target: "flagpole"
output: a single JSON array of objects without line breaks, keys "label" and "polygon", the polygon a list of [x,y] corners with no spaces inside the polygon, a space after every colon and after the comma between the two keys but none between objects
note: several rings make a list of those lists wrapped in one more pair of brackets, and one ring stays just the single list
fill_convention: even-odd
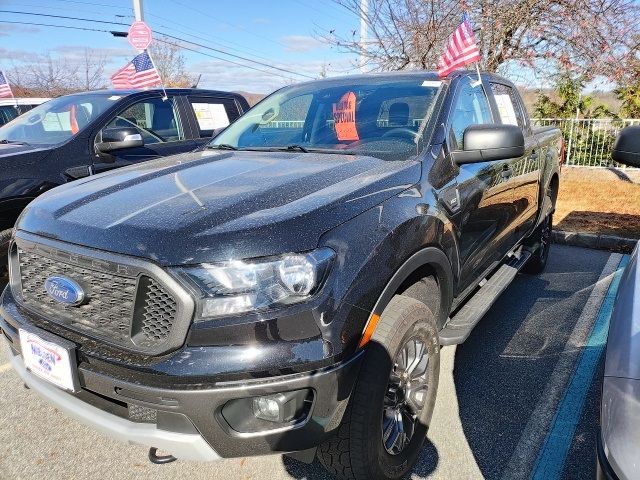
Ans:
[{"label": "flagpole", "polygon": [[478,78],[476,82],[473,82],[471,86],[474,87],[478,86],[482,84],[481,73],[479,67],[479,62],[477,62],[475,63],[477,74],[478,74]]},{"label": "flagpole", "polygon": [[161,87],[164,95],[162,99],[164,101],[168,100],[168,98],[164,84],[164,82],[161,76],[159,71],[156,66],[151,54],[148,50],[145,50],[145,51],[149,57],[154,68],[158,74],[158,76],[160,79],[161,83]]}]

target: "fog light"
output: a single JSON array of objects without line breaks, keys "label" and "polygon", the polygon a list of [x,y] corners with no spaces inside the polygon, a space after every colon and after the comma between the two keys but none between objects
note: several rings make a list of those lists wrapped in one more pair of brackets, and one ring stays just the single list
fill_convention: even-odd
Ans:
[{"label": "fog light", "polygon": [[295,417],[298,409],[307,393],[302,390],[303,396],[300,391],[295,391],[260,397],[253,398],[253,411],[256,418],[272,422],[277,422],[284,423],[292,421]]},{"label": "fog light", "polygon": [[263,419],[269,421],[275,422],[279,421],[281,417],[280,412],[280,405],[274,398],[264,397],[253,398],[253,407],[254,415],[258,418]]},{"label": "fog light", "polygon": [[312,389],[306,388],[301,390],[253,397],[248,397],[230,400],[224,405],[219,414],[233,431],[242,433],[265,432],[276,429],[291,427],[307,418],[313,405],[314,393]]}]

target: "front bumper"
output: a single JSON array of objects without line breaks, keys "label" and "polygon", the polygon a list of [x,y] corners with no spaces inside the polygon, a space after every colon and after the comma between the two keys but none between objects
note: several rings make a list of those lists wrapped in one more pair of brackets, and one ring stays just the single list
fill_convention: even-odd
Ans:
[{"label": "front bumper", "polygon": [[[206,461],[228,458],[300,451],[316,447],[334,432],[340,424],[363,358],[362,352],[341,363],[309,372],[263,378],[220,382],[176,383],[174,377],[168,377],[165,385],[160,374],[145,375],[155,379],[147,383],[141,382],[137,370],[122,364],[90,362],[79,361],[77,368],[81,389],[77,394],[64,391],[38,378],[25,369],[21,356],[18,327],[31,325],[27,318],[5,303],[1,309],[0,327],[10,348],[12,365],[26,384],[69,415],[117,439],[160,449],[182,459]],[[229,401],[298,390],[308,389],[313,392],[312,404],[303,418],[293,424],[278,428],[247,433],[241,433],[233,429],[222,414],[222,409]],[[145,419],[132,418],[131,412],[143,408]]]}]

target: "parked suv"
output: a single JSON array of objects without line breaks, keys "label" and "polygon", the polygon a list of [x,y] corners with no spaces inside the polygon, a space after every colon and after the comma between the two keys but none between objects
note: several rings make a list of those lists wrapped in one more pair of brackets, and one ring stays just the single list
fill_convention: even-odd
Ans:
[{"label": "parked suv", "polygon": [[[441,82],[435,73],[413,72],[325,79],[284,88],[262,101],[199,151],[146,162],[56,188],[33,201],[20,216],[10,250],[10,284],[0,302],[1,327],[11,349],[11,362],[26,384],[72,416],[118,438],[151,446],[150,459],[157,462],[180,459],[209,460],[280,452],[310,460],[316,455],[329,471],[341,477],[363,479],[400,478],[413,467],[431,422],[438,384],[440,346],[461,343],[520,269],[539,273],[547,263],[552,215],[557,194],[562,141],[558,128],[533,129],[515,86],[498,76],[458,72]],[[158,447],[174,456],[158,457]]]},{"label": "parked suv", "polygon": [[135,91],[96,91],[59,97],[37,107],[0,128],[0,277],[6,266],[6,252],[12,228],[19,214],[28,203],[46,190],[69,181],[116,168],[164,156],[193,150],[209,141],[214,132],[225,127],[249,108],[246,100],[238,94],[206,90],[186,89],[168,89],[166,101],[162,90]]}]

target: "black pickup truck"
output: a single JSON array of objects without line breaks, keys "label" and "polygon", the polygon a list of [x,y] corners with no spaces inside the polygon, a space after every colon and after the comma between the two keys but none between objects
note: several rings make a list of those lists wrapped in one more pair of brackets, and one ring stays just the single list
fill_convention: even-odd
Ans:
[{"label": "black pickup truck", "polygon": [[0,128],[0,278],[6,266],[6,254],[12,227],[23,208],[38,195],[55,186],[99,172],[159,157],[193,150],[209,141],[214,131],[225,127],[248,109],[248,102],[239,94],[199,89],[168,89],[166,101],[162,90],[132,91],[96,91],[59,97],[36,107]]},{"label": "black pickup truck", "polygon": [[438,384],[440,346],[461,343],[519,271],[540,272],[546,264],[563,144],[558,128],[533,129],[515,86],[498,76],[459,72],[442,81],[432,72],[413,72],[326,79],[287,87],[266,98],[200,150],[151,161],[73,182],[45,193],[29,205],[18,220],[10,248],[10,283],[0,302],[1,327],[10,347],[12,365],[29,387],[72,416],[122,440],[148,445],[151,461],[210,460],[281,452],[304,460],[316,456],[334,475],[356,479],[401,478],[414,465],[431,421]]}]

